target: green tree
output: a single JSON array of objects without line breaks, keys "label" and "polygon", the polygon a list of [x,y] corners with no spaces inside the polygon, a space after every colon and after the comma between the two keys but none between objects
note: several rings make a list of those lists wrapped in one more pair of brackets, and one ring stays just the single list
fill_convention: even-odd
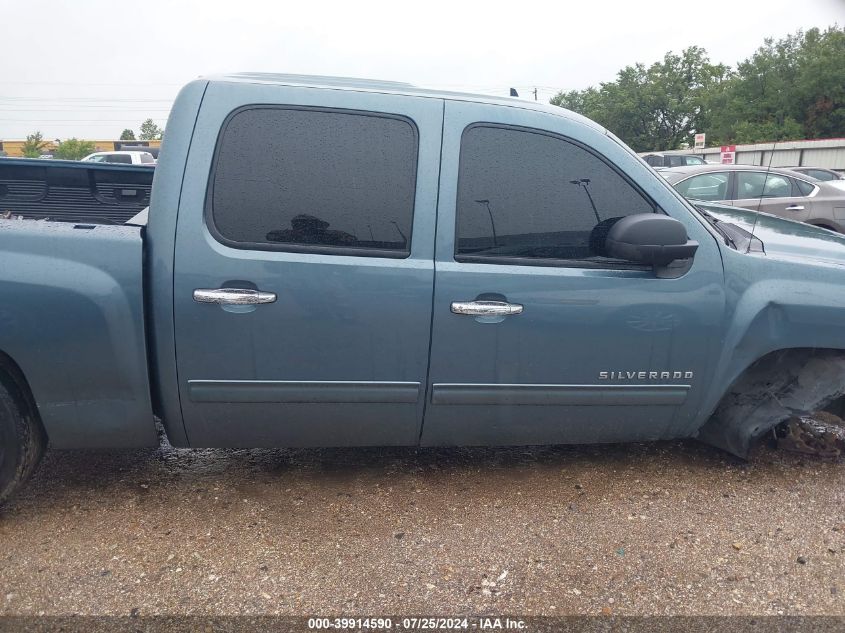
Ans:
[{"label": "green tree", "polygon": [[559,92],[556,96],[551,99],[551,103],[584,115],[589,117],[589,113],[595,111],[601,105],[596,102],[598,95],[598,91],[591,87],[581,91],[573,90],[566,92]]},{"label": "green tree", "polygon": [[32,134],[27,135],[26,140],[22,146],[22,152],[24,157],[31,158],[37,158],[47,146],[47,142],[43,140],[43,134],[39,131],[37,131]]},{"label": "green tree", "polygon": [[844,136],[845,131],[845,31],[836,25],[824,31],[811,29],[805,33],[800,31],[777,40],[769,38],[747,59],[738,64],[736,72],[707,98],[710,121],[707,139],[715,144],[747,143]]},{"label": "green tree", "polygon": [[710,63],[705,50],[694,45],[678,55],[667,53],[662,60],[648,67],[640,63],[621,69],[614,81],[584,90],[558,93],[550,102],[583,114],[605,126],[638,151],[675,149],[691,141],[695,132],[706,132],[711,145],[845,136],[845,29],[836,25],[823,31],[816,29],[796,33],[777,40],[770,38],[747,59],[738,63],[735,71],[724,65]]},{"label": "green tree", "polygon": [[552,99],[551,103],[572,109],[595,120],[619,136],[638,151],[675,149],[705,127],[708,115],[706,107],[707,94],[729,76],[729,68],[720,64],[711,64],[704,49],[694,46],[684,50],[680,55],[667,53],[662,60],[647,67],[641,63],[626,67],[619,72],[615,81],[601,84],[598,89],[590,87],[582,91],[561,92]]},{"label": "green tree", "polygon": [[798,119],[803,122],[806,138],[840,137],[845,135],[845,27],[839,28],[834,27],[822,32],[817,29],[811,29],[806,33],[798,58],[799,79],[795,86],[796,96],[803,116]]},{"label": "green tree", "polygon": [[762,142],[800,139],[805,136],[803,126],[792,118],[787,117],[780,121],[766,121],[762,122],[740,121],[733,126],[730,139],[726,142],[742,144],[758,143]]},{"label": "green tree", "polygon": [[75,138],[71,138],[64,141],[60,142],[57,149],[54,153],[55,158],[69,160],[78,160],[95,151],[95,147],[93,142],[80,140]]},{"label": "green tree", "polygon": [[798,79],[798,70],[795,62],[803,36],[800,32],[775,42],[771,37],[749,58],[739,63],[735,74],[724,87],[723,95],[712,94],[712,138],[724,142],[742,142],[773,141],[801,137],[800,125],[795,125],[800,108],[796,102],[793,87]]},{"label": "green tree", "polygon": [[152,118],[149,118],[140,124],[139,140],[153,140],[162,138],[164,130],[159,127],[153,120]]},{"label": "green tree", "polygon": [[136,140],[134,132],[132,129],[126,128],[128,129],[124,129],[119,138],[119,140]]}]

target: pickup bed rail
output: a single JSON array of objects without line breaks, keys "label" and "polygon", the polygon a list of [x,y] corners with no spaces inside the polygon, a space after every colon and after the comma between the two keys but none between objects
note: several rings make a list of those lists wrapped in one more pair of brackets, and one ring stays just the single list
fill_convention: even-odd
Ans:
[{"label": "pickup bed rail", "polygon": [[72,161],[5,158],[0,158],[0,215],[8,214],[33,219],[111,224],[122,224],[149,205],[154,169],[149,167]]}]

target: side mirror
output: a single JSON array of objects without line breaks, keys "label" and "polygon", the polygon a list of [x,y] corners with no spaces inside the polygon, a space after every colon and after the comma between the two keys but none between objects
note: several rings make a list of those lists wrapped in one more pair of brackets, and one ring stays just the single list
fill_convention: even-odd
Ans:
[{"label": "side mirror", "polygon": [[657,268],[664,267],[677,260],[692,260],[699,243],[688,239],[684,225],[676,219],[657,213],[627,215],[614,224],[608,232],[605,244],[608,255],[615,258],[651,265]]}]

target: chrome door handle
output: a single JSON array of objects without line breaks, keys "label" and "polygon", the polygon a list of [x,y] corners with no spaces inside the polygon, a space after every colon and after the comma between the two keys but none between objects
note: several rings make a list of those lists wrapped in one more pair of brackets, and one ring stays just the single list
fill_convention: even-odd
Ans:
[{"label": "chrome door handle", "polygon": [[478,301],[462,302],[458,301],[451,303],[451,312],[460,315],[485,316],[502,316],[522,314],[524,306],[519,304],[514,304],[497,301]]},{"label": "chrome door handle", "polygon": [[228,305],[251,305],[272,303],[276,301],[277,297],[275,293],[258,291],[259,290],[235,288],[220,288],[216,289],[195,289],[193,292],[193,298],[195,302]]},{"label": "chrome door handle", "polygon": [[785,210],[790,211],[800,211],[804,210],[804,206],[802,205],[792,205],[786,207]]}]

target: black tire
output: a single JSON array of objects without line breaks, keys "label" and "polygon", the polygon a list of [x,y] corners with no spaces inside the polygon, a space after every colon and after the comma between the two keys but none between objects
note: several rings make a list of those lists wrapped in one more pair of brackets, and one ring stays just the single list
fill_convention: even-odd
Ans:
[{"label": "black tire", "polygon": [[0,506],[33,474],[43,454],[46,443],[46,436],[26,393],[25,388],[20,382],[0,368]]}]

